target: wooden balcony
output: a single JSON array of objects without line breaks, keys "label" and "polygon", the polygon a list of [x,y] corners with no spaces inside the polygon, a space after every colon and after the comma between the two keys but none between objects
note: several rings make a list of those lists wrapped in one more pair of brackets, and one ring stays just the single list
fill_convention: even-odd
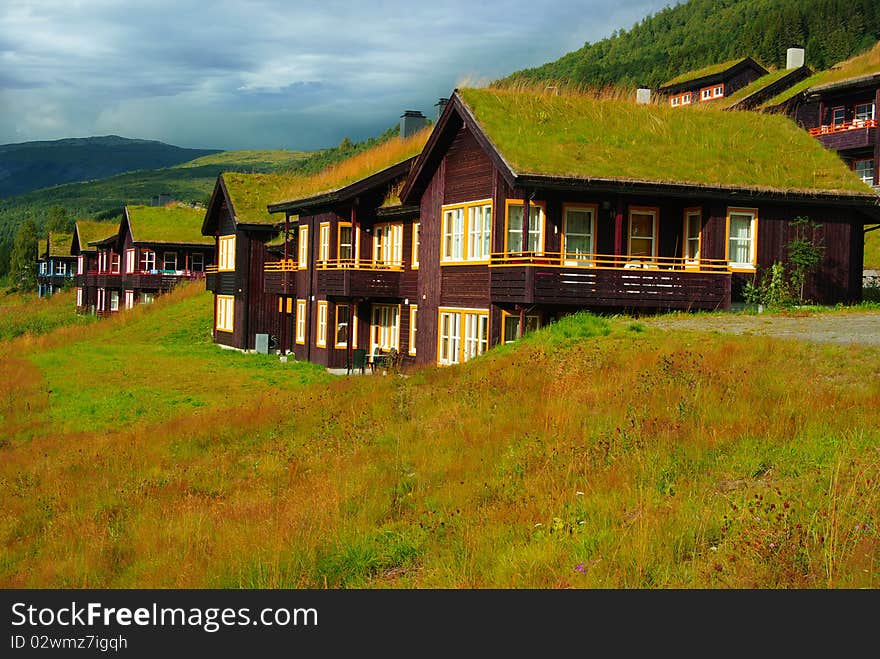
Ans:
[{"label": "wooden balcony", "polygon": [[577,255],[519,254],[493,254],[490,266],[490,290],[493,303],[564,305],[628,309],[635,308],[674,310],[709,310],[729,308],[731,299],[731,276],[726,262],[714,260],[687,261],[683,259],[658,257],[639,259],[623,256]]},{"label": "wooden balcony", "polygon": [[285,260],[283,259],[276,262],[269,262],[264,265],[264,293],[290,296],[296,296],[296,278],[298,270],[298,264],[291,259]]},{"label": "wooden balcony", "polygon": [[352,262],[348,261],[328,261],[317,264],[317,294],[322,295],[349,297],[400,298],[400,285],[403,268],[402,263],[380,263],[369,261]]},{"label": "wooden balcony", "polygon": [[216,265],[206,266],[205,273],[206,290],[213,292],[217,290],[219,280],[218,275],[218,268]]},{"label": "wooden balcony", "polygon": [[810,129],[810,134],[815,137],[827,148],[837,151],[873,146],[877,143],[877,119],[864,119],[818,127]]},{"label": "wooden balcony", "polygon": [[84,288],[89,286],[94,287],[95,285],[95,275],[90,273],[85,273],[83,274],[75,274],[73,277],[73,282],[74,286]]},{"label": "wooden balcony", "polygon": [[119,273],[97,272],[90,272],[88,276],[94,276],[95,280],[95,286],[101,288],[122,289],[122,275]]}]

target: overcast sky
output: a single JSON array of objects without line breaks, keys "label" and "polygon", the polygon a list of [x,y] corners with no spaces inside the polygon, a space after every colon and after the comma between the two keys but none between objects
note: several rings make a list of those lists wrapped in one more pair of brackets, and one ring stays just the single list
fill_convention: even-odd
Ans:
[{"label": "overcast sky", "polygon": [[187,147],[231,149],[314,149],[335,145],[345,136],[358,141],[396,124],[404,110],[413,109],[434,117],[434,103],[462,83],[488,82],[523,68],[540,65],[634,23],[674,2],[670,0],[461,0],[356,2],[345,0],[216,0],[210,3],[187,0],[3,0],[0,4],[0,143],[112,134],[156,140]]}]

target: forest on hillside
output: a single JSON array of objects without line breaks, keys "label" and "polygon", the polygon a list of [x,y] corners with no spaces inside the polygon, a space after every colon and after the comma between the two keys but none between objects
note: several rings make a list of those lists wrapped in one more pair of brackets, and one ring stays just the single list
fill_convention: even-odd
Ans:
[{"label": "forest on hillside", "polygon": [[628,30],[619,30],[609,37],[595,43],[587,43],[580,49],[541,66],[516,72],[496,83],[539,80],[552,80],[599,87],[613,84],[628,86],[644,85],[655,87],[683,72],[736,58],[750,56],[768,68],[784,67],[788,47],[801,46],[806,49],[806,64],[815,70],[825,69],[870,47],[880,38],[880,3],[876,0],[690,0],[648,16]]}]

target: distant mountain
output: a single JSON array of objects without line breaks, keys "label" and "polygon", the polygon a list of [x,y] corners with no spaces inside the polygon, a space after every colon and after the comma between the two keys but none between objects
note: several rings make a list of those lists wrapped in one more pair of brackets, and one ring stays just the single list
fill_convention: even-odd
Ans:
[{"label": "distant mountain", "polygon": [[514,73],[494,84],[525,81],[559,81],[598,87],[610,85],[633,86],[644,84],[655,87],[680,74],[705,66],[747,56],[753,57],[766,67],[784,67],[788,47],[801,46],[805,48],[806,64],[816,70],[825,69],[871,47],[880,37],[880,3],[876,0],[691,0],[669,6],[637,23],[629,30],[620,30],[610,37],[583,47],[547,64]]},{"label": "distant mountain", "polygon": [[61,184],[99,179],[130,171],[150,170],[172,166],[222,151],[217,149],[196,149],[184,148],[150,140],[132,139],[112,135],[96,137],[73,138],[50,141],[38,141],[0,145],[0,198],[6,197]]}]

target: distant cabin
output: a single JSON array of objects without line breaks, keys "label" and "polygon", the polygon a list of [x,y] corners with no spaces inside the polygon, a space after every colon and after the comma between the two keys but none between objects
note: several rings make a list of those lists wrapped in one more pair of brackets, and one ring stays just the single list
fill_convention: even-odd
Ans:
[{"label": "distant cabin", "polygon": [[74,272],[75,258],[70,253],[72,234],[68,233],[50,231],[45,241],[45,248],[41,250],[38,259],[38,269],[37,276],[39,297],[47,297],[71,284]]},{"label": "distant cabin", "polygon": [[691,71],[676,77],[662,84],[656,91],[667,99],[670,106],[676,108],[723,99],[732,95],[768,74],[767,70],[750,57],[745,57]]}]

